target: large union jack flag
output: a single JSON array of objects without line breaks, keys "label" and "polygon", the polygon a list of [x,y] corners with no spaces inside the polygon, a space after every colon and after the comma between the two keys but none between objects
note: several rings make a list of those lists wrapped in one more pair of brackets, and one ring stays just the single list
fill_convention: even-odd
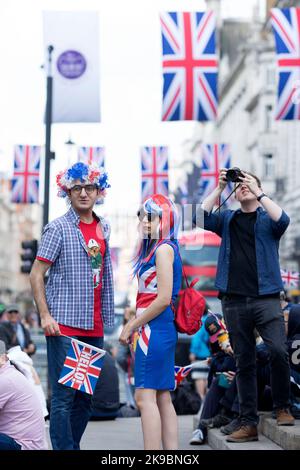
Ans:
[{"label": "large union jack flag", "polygon": [[96,163],[98,166],[103,167],[105,166],[105,147],[91,147],[81,146],[83,147],[78,147],[78,161],[85,163],[90,165],[92,163]]},{"label": "large union jack flag", "polygon": [[160,146],[158,147],[141,147],[141,170],[142,174],[141,193],[142,201],[144,201],[153,194],[159,193],[164,195],[168,195],[168,148]]},{"label": "large union jack flag", "polygon": [[211,11],[206,12],[167,12],[161,13],[162,42],[163,54],[163,100],[162,121],[190,120],[203,121],[216,120],[217,110],[217,77],[218,61],[216,53],[216,46],[215,35],[216,27],[215,14]]},{"label": "large union jack flag", "polygon": [[[229,144],[203,144],[201,147],[201,174],[200,187],[201,199],[204,199],[217,187],[219,178],[219,168],[230,168],[231,160]],[[229,195],[232,190],[232,185],[228,183],[222,194],[221,200],[224,201]],[[228,199],[227,204],[230,203],[230,199]]]},{"label": "large union jack flag", "polygon": [[85,343],[72,338],[70,347],[67,354],[58,382],[62,384],[91,395],[93,394],[97,381],[101,371],[105,353],[105,351]]},{"label": "large union jack flag", "polygon": [[190,365],[184,366],[183,367],[174,365],[175,381],[175,388],[185,379],[192,369],[193,365],[191,363]]},{"label": "large union jack flag", "polygon": [[281,269],[281,276],[283,284],[285,288],[290,288],[294,287],[295,288],[299,288],[299,272],[286,270],[287,269]]},{"label": "large union jack flag", "polygon": [[12,191],[11,200],[15,203],[38,203],[39,199],[39,178],[40,166],[41,146],[19,145],[14,146],[14,171],[12,181]]},{"label": "large union jack flag", "polygon": [[271,20],[275,38],[279,76],[277,105],[277,109],[275,115],[277,120],[300,120],[300,96],[299,96],[300,82],[300,8],[293,8],[283,9],[275,8],[271,10]]}]

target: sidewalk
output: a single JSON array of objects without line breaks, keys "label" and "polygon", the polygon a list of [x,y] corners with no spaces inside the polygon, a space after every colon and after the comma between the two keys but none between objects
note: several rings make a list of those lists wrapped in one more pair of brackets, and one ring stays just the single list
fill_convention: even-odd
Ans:
[{"label": "sidewalk", "polygon": [[[143,442],[141,424],[140,418],[119,418],[115,420],[105,421],[90,421],[82,438],[81,445],[81,450],[143,450]],[[190,446],[189,443],[193,429],[193,416],[178,416],[179,430],[179,450],[210,450],[210,445]],[[50,439],[49,441],[49,448],[51,448]],[[49,423],[47,420],[47,432]]]}]

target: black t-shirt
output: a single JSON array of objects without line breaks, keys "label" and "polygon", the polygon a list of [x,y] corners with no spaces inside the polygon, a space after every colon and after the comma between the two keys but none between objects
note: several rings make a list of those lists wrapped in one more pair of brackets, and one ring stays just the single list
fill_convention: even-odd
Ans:
[{"label": "black t-shirt", "polygon": [[227,290],[227,294],[235,294],[245,296],[258,296],[258,280],[256,256],[255,245],[255,239],[254,228],[257,216],[257,211],[248,213],[242,212],[236,212],[230,223],[230,259],[228,285]]}]

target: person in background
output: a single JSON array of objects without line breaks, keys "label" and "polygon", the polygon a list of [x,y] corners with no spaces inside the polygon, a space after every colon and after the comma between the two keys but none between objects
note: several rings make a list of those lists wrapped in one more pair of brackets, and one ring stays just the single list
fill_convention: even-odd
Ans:
[{"label": "person in background", "polygon": [[13,366],[8,359],[5,343],[0,339],[0,450],[46,450],[45,425],[42,411],[40,403],[32,386],[22,373]]},{"label": "person in background", "polygon": [[177,239],[178,227],[178,216],[176,207],[170,199],[160,194],[155,194],[145,201],[138,212],[142,239],[138,251],[134,272],[138,277],[138,291],[136,309],[136,318],[129,321],[124,327],[120,337],[121,344],[128,344],[134,330],[139,329],[140,334],[135,353],[135,399],[141,415],[145,450],[160,450],[162,445],[164,450],[173,450],[178,448],[177,418],[170,393],[175,387],[175,352],[177,337],[172,306],[176,299],[181,286],[182,274],[182,267]]},{"label": "person in background", "polygon": [[203,403],[207,390],[207,381],[209,369],[208,360],[211,356],[211,352],[209,346],[209,341],[210,337],[205,327],[205,321],[207,317],[208,313],[208,309],[207,304],[202,318],[202,323],[201,327],[197,333],[192,337],[191,342],[189,359],[193,363],[193,367],[191,373],[191,377],[195,382],[195,386],[196,390],[200,397],[202,402]]},{"label": "person in background", "polygon": [[29,329],[36,330],[40,327],[39,317],[36,311],[28,311],[27,313],[26,311],[24,322],[25,326]]},{"label": "person in background", "polygon": [[7,306],[6,310],[8,321],[12,326],[16,334],[17,341],[14,345],[19,345],[24,352],[31,356],[36,352],[36,347],[33,341],[32,341],[29,329],[25,327],[22,321],[21,317],[20,310],[17,304],[14,304]]},{"label": "person in background", "polygon": [[[131,345],[126,345],[119,343],[113,355],[121,369],[125,387],[126,399],[127,405],[135,408],[136,404],[134,398],[134,358],[131,349]],[[130,320],[134,319],[136,312],[135,308],[125,307],[124,312],[123,325],[122,329]],[[133,340],[131,338],[131,344],[132,344]],[[136,332],[132,333],[135,334]]]},{"label": "person in background", "polygon": [[[229,340],[228,332],[220,314],[210,313],[209,311],[203,324],[209,336],[211,355],[210,366],[208,378],[208,392],[201,412],[198,426],[194,431],[190,443],[192,445],[200,445],[205,442],[207,435],[207,427],[219,427],[230,422],[233,417],[233,414],[227,414],[226,409],[221,405],[221,401],[226,394],[229,401],[232,395],[236,393],[236,388],[233,382],[235,375],[236,367],[232,349]],[[219,382],[222,377],[223,383]]]}]

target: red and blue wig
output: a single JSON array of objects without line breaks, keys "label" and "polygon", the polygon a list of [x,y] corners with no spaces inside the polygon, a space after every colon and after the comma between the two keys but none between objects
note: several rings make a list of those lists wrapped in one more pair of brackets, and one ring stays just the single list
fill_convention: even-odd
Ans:
[{"label": "red and blue wig", "polygon": [[178,247],[178,243],[177,239],[178,235],[179,221],[177,209],[175,205],[171,199],[161,194],[154,194],[144,202],[139,212],[146,215],[156,217],[154,216],[159,216],[159,224],[157,236],[158,237],[149,239],[144,237],[140,242],[136,255],[134,259],[133,274],[136,275],[140,268],[141,264],[146,262],[150,259],[154,252],[161,243],[166,240],[169,240]]}]

